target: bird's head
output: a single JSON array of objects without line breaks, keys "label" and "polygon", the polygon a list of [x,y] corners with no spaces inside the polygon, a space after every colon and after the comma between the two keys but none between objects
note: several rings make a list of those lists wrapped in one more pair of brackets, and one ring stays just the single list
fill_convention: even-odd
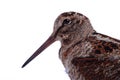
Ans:
[{"label": "bird's head", "polygon": [[26,65],[38,55],[45,49],[54,42],[58,40],[61,41],[62,46],[70,46],[71,44],[76,42],[76,41],[84,39],[84,38],[90,34],[93,30],[93,29],[90,23],[88,18],[85,16],[79,13],[75,12],[65,12],[58,16],[59,17],[55,20],[53,33],[51,35],[39,49],[25,62],[22,67],[24,67]]},{"label": "bird's head", "polygon": [[54,35],[55,39],[56,40],[60,40],[63,46],[68,46],[69,44],[73,44],[71,43],[77,40],[76,39],[82,40],[83,39],[88,35],[90,30],[94,30],[93,29],[90,23],[88,18],[82,14],[74,12],[67,12],[63,13],[59,16],[58,17],[55,21],[54,26],[54,30],[52,34],[53,37]]}]

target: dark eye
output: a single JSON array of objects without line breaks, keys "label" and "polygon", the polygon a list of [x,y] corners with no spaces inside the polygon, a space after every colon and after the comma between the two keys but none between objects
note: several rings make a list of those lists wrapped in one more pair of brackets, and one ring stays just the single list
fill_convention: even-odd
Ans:
[{"label": "dark eye", "polygon": [[68,19],[65,19],[63,22],[63,24],[71,24],[72,21]]}]

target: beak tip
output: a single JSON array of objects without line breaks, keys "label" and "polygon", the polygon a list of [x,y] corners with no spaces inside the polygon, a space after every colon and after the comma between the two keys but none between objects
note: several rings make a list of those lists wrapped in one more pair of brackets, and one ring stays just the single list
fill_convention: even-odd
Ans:
[{"label": "beak tip", "polygon": [[24,63],[21,68],[24,68],[25,67]]},{"label": "beak tip", "polygon": [[22,66],[21,68],[23,68],[28,64],[27,60]]}]

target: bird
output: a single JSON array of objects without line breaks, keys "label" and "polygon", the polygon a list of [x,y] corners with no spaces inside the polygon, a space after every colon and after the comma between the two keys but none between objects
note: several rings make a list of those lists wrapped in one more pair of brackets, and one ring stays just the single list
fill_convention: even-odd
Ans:
[{"label": "bird", "polygon": [[50,36],[34,53],[22,66],[22,68],[24,67],[36,57],[44,50],[49,46],[56,41],[60,41],[61,45],[61,47],[59,50],[59,57],[61,61],[64,66],[67,73],[70,78],[70,80],[120,80],[120,40],[114,38],[107,35],[103,34],[100,33],[95,30],[94,29],[88,17],[78,12],[70,11],[68,12],[64,12],[59,15],[56,19],[54,23],[54,27],[53,32]]}]

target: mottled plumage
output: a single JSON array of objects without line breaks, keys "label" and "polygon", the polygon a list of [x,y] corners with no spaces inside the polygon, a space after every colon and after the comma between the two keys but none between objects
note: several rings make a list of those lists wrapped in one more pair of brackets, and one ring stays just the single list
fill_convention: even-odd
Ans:
[{"label": "mottled plumage", "polygon": [[79,13],[73,12],[64,12],[66,13],[62,13],[55,21],[54,28],[54,30],[52,34],[44,44],[27,60],[22,67],[23,67],[27,64],[38,55],[46,48],[55,41],[58,40],[61,42],[61,47],[59,51],[59,56],[71,80],[120,80],[120,41],[116,39],[110,37],[96,32],[93,28],[88,18],[85,16]]}]

